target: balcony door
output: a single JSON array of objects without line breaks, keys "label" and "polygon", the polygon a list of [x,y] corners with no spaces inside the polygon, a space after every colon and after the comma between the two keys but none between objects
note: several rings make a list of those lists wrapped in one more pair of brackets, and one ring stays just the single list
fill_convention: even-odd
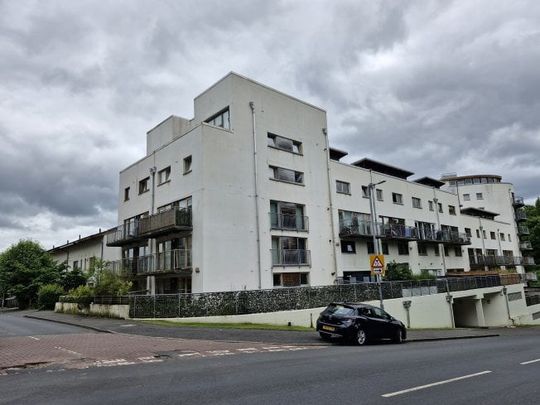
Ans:
[{"label": "balcony door", "polygon": [[276,229],[299,230],[305,229],[304,218],[304,206],[299,204],[279,201],[271,201],[270,205],[271,219],[271,226]]}]

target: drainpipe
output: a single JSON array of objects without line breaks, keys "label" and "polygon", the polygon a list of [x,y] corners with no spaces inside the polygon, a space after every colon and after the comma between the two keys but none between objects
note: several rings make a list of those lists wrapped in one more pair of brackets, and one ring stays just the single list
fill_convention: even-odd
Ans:
[{"label": "drainpipe", "polygon": [[[438,199],[436,196],[435,188],[433,188],[433,192],[434,198],[433,200],[434,204],[434,209],[436,214],[437,228],[441,233],[442,236],[442,228],[441,228],[439,212]],[[444,253],[444,248],[440,248],[443,247],[442,243],[438,243],[437,245],[439,252],[439,254],[442,259],[442,268],[445,278],[447,275],[447,271],[445,258]]]},{"label": "drainpipe", "polygon": [[[154,215],[155,205],[155,181],[156,167],[152,166],[150,169],[152,179],[151,200],[151,208],[150,215]],[[155,276],[147,276],[147,290],[149,290],[151,295],[155,295]],[[155,246],[155,239],[150,239],[149,244],[150,251],[150,255],[153,255],[154,250]],[[154,165],[155,163],[155,151],[154,153]],[[138,228],[138,223],[137,226]]]},{"label": "drainpipe", "polygon": [[[479,222],[480,238],[481,236],[482,246],[482,252],[484,257],[486,257],[486,251],[484,234],[484,230],[482,224],[481,218],[479,216],[478,220]],[[489,270],[489,268],[486,264],[484,267],[485,272]]]},{"label": "drainpipe", "polygon": [[513,325],[515,325],[514,319],[511,316],[510,310],[508,297],[507,292],[507,287],[503,285],[502,292],[505,298],[505,301],[507,310],[507,314],[508,318],[512,324]]},{"label": "drainpipe", "polygon": [[254,190],[255,212],[256,230],[257,252],[258,285],[258,289],[262,289],[262,280],[261,257],[261,252],[259,212],[259,204],[258,177],[257,150],[256,127],[255,105],[253,101],[249,101],[249,105],[251,109],[252,117],[252,128],[253,150],[253,157],[254,179]]},{"label": "drainpipe", "polygon": [[338,274],[338,270],[337,257],[335,243],[336,238],[335,231],[335,225],[333,205],[332,179],[331,175],[330,166],[330,150],[327,129],[323,127],[322,131],[325,139],[326,155],[327,177],[328,190],[329,198],[329,207],[331,230],[331,238],[330,243],[331,243],[334,266],[334,283],[337,283]]}]

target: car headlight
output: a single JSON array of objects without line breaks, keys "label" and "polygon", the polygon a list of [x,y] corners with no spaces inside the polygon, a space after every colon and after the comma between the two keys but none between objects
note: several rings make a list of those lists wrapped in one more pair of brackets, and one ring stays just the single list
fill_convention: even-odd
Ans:
[{"label": "car headlight", "polygon": [[347,327],[352,325],[353,321],[354,320],[348,319],[343,321],[342,320],[342,325],[346,326]]}]

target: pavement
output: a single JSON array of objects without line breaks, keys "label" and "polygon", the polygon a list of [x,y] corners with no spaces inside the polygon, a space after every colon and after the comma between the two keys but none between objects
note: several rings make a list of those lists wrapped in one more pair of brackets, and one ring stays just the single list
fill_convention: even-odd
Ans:
[{"label": "pavement", "polygon": [[[139,321],[91,317],[58,313],[51,311],[34,311],[23,313],[25,317],[36,319],[51,321],[80,327],[95,331],[110,333],[122,333],[147,336],[221,341],[236,342],[253,342],[325,346],[333,343],[322,342],[314,331],[285,331],[207,328],[199,327],[154,325]],[[409,329],[407,342],[435,341],[442,340],[482,338],[499,336],[504,329],[455,328],[457,329]]]}]

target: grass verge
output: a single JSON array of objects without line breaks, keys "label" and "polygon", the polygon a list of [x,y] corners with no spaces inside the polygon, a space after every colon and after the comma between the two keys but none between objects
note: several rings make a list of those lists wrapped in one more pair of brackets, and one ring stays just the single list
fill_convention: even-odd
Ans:
[{"label": "grass verge", "polygon": [[221,329],[236,329],[259,330],[271,330],[294,331],[308,331],[313,332],[314,329],[308,327],[298,326],[275,325],[271,324],[247,323],[201,323],[189,322],[187,323],[163,320],[150,320],[146,321],[141,321],[142,323],[171,327],[195,327]]}]

